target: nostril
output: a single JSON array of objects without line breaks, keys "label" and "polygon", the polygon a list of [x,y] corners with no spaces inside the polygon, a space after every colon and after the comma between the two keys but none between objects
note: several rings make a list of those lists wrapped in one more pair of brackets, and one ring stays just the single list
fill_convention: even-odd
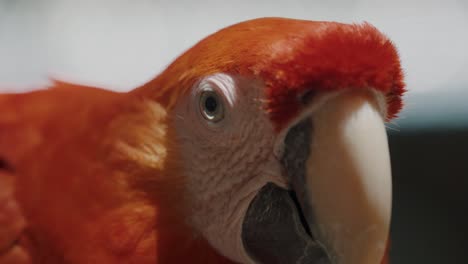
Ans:
[{"label": "nostril", "polygon": [[304,105],[307,105],[311,103],[316,96],[318,94],[316,90],[312,90],[310,89],[300,94],[299,98],[298,98],[300,102]]},{"label": "nostril", "polygon": [[10,164],[4,159],[0,157],[0,171],[11,171],[13,170]]}]

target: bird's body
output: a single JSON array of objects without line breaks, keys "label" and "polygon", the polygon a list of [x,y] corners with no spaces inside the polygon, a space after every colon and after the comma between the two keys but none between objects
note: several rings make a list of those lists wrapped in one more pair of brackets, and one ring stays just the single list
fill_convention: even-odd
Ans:
[{"label": "bird's body", "polygon": [[[51,89],[24,94],[0,95],[0,154],[4,165],[0,175],[1,186],[0,193],[5,193],[9,189],[17,190],[0,198],[1,219],[8,220],[5,225],[0,225],[0,235],[4,228],[6,235],[0,239],[1,246],[8,247],[14,255],[21,251],[33,259],[33,263],[131,263],[165,263],[164,258],[181,261],[188,261],[198,255],[203,262],[203,250],[210,260],[218,255],[212,250],[207,250],[206,241],[200,238],[187,236],[181,223],[168,212],[177,207],[176,193],[164,190],[164,181],[158,182],[159,178],[178,176],[164,174],[165,158],[168,154],[166,147],[165,110],[157,103],[142,99],[130,93],[118,93],[95,88],[56,82]],[[165,206],[157,202],[168,199],[172,204]],[[144,146],[144,142],[149,139],[157,144]],[[14,211],[5,209],[13,205],[20,205]],[[22,223],[14,232],[9,232],[17,223]],[[4,256],[0,255],[0,261],[8,258],[8,251]],[[161,238],[165,243],[157,243]],[[158,258],[157,262],[156,252],[160,252]]]},{"label": "bird's body", "polygon": [[[191,89],[204,78],[224,72],[237,87],[247,83],[250,88],[242,88],[230,99],[249,98],[253,100],[239,108],[265,111],[256,120],[257,132],[264,134],[252,140],[269,142],[257,148],[265,150],[261,160],[278,161],[273,151],[276,134],[286,130],[303,111],[302,106],[293,103],[299,94],[308,94],[304,87],[315,87],[318,93],[338,93],[348,87],[374,89],[383,96],[385,118],[392,118],[400,109],[403,86],[398,57],[391,43],[368,24],[362,26],[279,19],[260,19],[233,26],[211,36],[184,54],[157,78],[130,92],[119,93],[96,88],[57,82],[47,89],[23,94],[3,94],[0,99],[0,263],[215,263],[244,262],[248,254],[238,247],[240,239],[229,239],[240,234],[240,223],[229,219],[242,219],[250,200],[241,203],[229,195],[231,186],[221,193],[213,186],[213,193],[207,192],[212,202],[208,207],[197,193],[204,186],[197,186],[202,179],[187,153],[202,155],[203,146],[192,142],[205,140],[192,136],[190,114],[194,112],[185,110]],[[221,148],[217,155],[231,169],[213,174],[213,182],[235,170],[222,154],[231,150],[245,151],[242,157],[253,151],[232,145],[222,147],[216,136],[207,136],[208,140]],[[252,186],[256,191],[249,190],[243,197],[253,198],[264,180],[250,181],[252,177],[267,169],[245,168],[245,182],[239,180],[238,185]],[[252,131],[233,132],[227,135],[226,142],[239,142]],[[269,180],[283,186],[289,185],[280,175],[279,170],[272,173]],[[235,164],[251,164],[257,156],[243,162],[240,154]],[[232,210],[228,217],[218,217],[222,210]],[[200,165],[201,174],[208,176],[210,169]]]}]

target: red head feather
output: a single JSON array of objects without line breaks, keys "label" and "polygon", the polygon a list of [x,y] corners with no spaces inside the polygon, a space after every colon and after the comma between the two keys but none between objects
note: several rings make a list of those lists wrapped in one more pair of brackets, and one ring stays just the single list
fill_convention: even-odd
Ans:
[{"label": "red head feather", "polygon": [[[17,199],[22,206],[30,226],[25,235],[31,235],[35,252],[48,263],[56,263],[65,261],[109,263],[136,259],[138,263],[195,262],[193,255],[219,263],[226,261],[202,239],[196,240],[189,236],[173,212],[178,211],[172,195],[181,195],[173,188],[165,188],[175,179],[164,181],[154,175],[167,179],[177,172],[165,161],[177,159],[177,153],[169,152],[167,158],[161,149],[151,149],[147,146],[166,148],[169,141],[164,133],[147,132],[149,123],[166,124],[166,112],[199,78],[218,72],[237,74],[265,82],[267,101],[265,108],[279,129],[299,111],[298,96],[307,91],[373,87],[386,95],[388,102],[388,118],[395,116],[401,107],[401,97],[404,87],[398,54],[390,41],[370,25],[348,25],[326,22],[316,22],[274,18],[267,18],[244,22],[224,29],[203,40],[176,60],[159,76],[131,94],[119,94],[88,87],[57,83],[54,89],[21,95],[0,95],[0,158],[13,168],[16,177]],[[158,204],[148,204],[148,198],[140,193],[140,184],[150,188],[156,186],[153,180],[160,185],[147,192],[158,197],[149,200]],[[132,95],[154,98],[162,104],[149,107]],[[171,195],[166,195],[165,189],[171,189]]]},{"label": "red head feather", "polygon": [[142,89],[150,92],[169,107],[199,78],[217,72],[224,72],[259,79],[264,82],[267,88],[267,103],[266,108],[278,130],[299,112],[301,105],[297,98],[309,91],[330,91],[344,89],[374,88],[384,93],[388,101],[387,118],[390,119],[396,116],[402,106],[401,96],[404,92],[403,74],[401,68],[398,53],[391,41],[370,24],[350,25],[332,22],[319,22],[278,18],[261,18],[240,23],[226,28],[204,39],[180,57],[164,72],[154,80],[145,85]]}]

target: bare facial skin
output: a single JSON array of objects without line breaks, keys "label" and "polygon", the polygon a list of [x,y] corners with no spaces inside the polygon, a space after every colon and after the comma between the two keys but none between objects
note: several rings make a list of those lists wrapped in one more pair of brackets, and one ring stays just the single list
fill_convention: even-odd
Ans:
[{"label": "bare facial skin", "polygon": [[[251,259],[246,254],[241,241],[241,228],[243,219],[248,206],[260,188],[268,182],[274,182],[281,186],[286,186],[286,182],[282,174],[280,165],[273,154],[274,136],[273,128],[263,108],[261,89],[255,86],[262,84],[252,83],[224,74],[218,74],[204,79],[192,89],[192,93],[187,102],[181,103],[175,120],[179,137],[185,158],[185,169],[190,180],[189,184],[193,211],[192,223],[208,240],[212,245],[225,255],[232,259],[241,263],[252,263]],[[200,94],[207,89],[213,89],[222,101],[224,109],[224,118],[216,123],[205,119],[199,109]]]},{"label": "bare facial skin", "polygon": [[183,157],[183,168],[189,179],[187,184],[192,218],[189,223],[205,237],[211,245],[222,254],[239,263],[256,263],[247,253],[241,240],[242,226],[247,209],[261,188],[268,183],[273,183],[282,188],[291,189],[288,174],[280,162],[285,136],[291,127],[303,120],[310,120],[314,128],[311,133],[310,154],[306,162],[304,185],[307,203],[311,208],[313,215],[306,215],[311,230],[318,243],[323,244],[330,258],[330,262],[336,264],[374,264],[379,262],[383,255],[389,230],[391,199],[391,177],[387,144],[383,118],[386,106],[383,96],[379,93],[368,90],[334,92],[320,95],[283,131],[275,132],[263,105],[264,88],[262,83],[220,73],[205,78],[195,84],[186,100],[179,102],[174,119],[179,143]]}]

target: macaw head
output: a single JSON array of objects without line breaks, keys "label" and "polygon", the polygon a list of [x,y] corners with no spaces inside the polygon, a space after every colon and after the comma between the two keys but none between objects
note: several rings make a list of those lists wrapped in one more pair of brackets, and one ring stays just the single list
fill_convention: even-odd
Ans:
[{"label": "macaw head", "polygon": [[330,263],[373,264],[381,262],[387,246],[391,214],[391,177],[389,153],[384,123],[397,115],[402,105],[401,97],[404,92],[403,76],[397,51],[391,41],[369,24],[351,25],[329,22],[317,22],[275,18],[263,18],[240,23],[224,29],[202,40],[172,63],[161,75],[135,91],[161,103],[168,110],[171,165],[167,165],[177,171],[174,177],[183,186],[182,205],[174,200],[171,206],[183,208],[179,216],[196,235],[205,239],[212,248],[232,261],[244,263]]}]

